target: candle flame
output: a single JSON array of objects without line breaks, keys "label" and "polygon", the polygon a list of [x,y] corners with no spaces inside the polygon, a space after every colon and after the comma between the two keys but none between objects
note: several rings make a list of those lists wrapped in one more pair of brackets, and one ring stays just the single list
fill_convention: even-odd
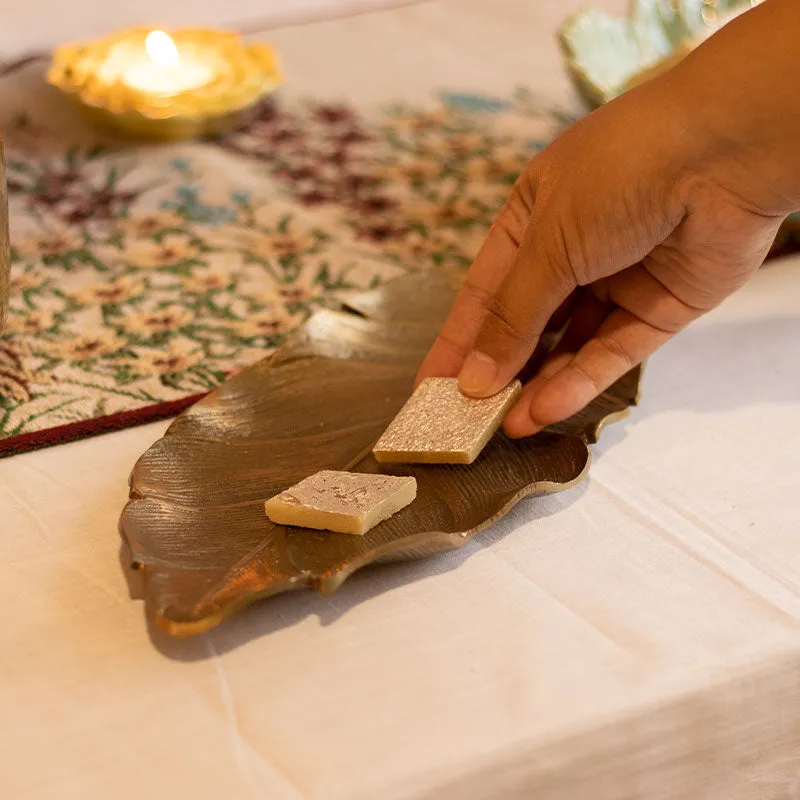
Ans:
[{"label": "candle flame", "polygon": [[145,47],[148,54],[153,63],[159,67],[166,68],[174,68],[180,61],[179,52],[175,43],[171,37],[165,32],[161,30],[155,30],[147,35],[145,42]]}]

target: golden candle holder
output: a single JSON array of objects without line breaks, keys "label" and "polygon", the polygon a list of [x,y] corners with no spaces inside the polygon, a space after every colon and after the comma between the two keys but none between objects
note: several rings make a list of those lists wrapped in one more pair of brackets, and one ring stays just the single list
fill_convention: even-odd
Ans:
[{"label": "golden candle holder", "polygon": [[244,112],[279,87],[282,77],[277,55],[271,47],[260,43],[246,45],[237,34],[209,29],[185,29],[172,32],[148,29],[132,29],[108,36],[95,42],[64,46],[55,51],[48,74],[49,82],[74,100],[95,121],[132,136],[174,141],[219,133],[233,126]]}]

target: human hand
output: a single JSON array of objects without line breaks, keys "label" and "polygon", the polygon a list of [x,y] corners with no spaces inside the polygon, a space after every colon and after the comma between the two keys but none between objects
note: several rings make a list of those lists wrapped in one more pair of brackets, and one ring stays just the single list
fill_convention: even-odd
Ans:
[{"label": "human hand", "polygon": [[742,153],[714,134],[710,121],[698,118],[696,87],[677,72],[633,90],[573,126],[530,162],[493,226],[418,377],[458,375],[463,392],[478,397],[497,393],[529,363],[544,332],[566,329],[557,346],[540,367],[503,423],[506,433],[514,437],[530,435],[581,410],[602,391],[703,313],[712,309],[743,284],[761,264],[784,217],[793,208],[742,169]]}]

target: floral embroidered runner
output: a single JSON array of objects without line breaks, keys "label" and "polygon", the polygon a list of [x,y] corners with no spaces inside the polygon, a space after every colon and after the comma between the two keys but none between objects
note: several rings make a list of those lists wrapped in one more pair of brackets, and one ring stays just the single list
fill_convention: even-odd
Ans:
[{"label": "floral embroidered runner", "polygon": [[20,116],[4,128],[11,205],[12,251],[11,298],[8,326],[0,340],[0,456],[173,415],[238,370],[266,356],[317,308],[338,306],[349,292],[368,288],[409,270],[424,271],[447,263],[468,265],[524,162],[570,119],[539,108],[521,91],[510,100],[449,95],[425,110],[399,107],[364,115],[349,107],[309,103],[263,104],[240,128],[220,140],[179,146],[104,148],[86,142],[67,146],[44,122]]}]

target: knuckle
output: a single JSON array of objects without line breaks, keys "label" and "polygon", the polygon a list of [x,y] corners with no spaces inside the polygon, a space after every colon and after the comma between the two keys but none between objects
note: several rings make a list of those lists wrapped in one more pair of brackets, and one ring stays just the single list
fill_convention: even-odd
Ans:
[{"label": "knuckle", "polygon": [[575,359],[569,367],[591,388],[595,395],[601,394],[604,388],[593,374],[581,364],[579,360]]},{"label": "knuckle", "polygon": [[492,224],[490,233],[502,232],[511,242],[517,250],[521,247],[524,237],[529,225],[532,211],[532,201],[528,196],[528,192],[521,189],[515,185],[508,200]]},{"label": "knuckle", "polygon": [[552,209],[543,212],[535,227],[539,239],[544,262],[563,280],[574,286],[582,286],[593,282],[585,266],[584,247],[581,236],[574,233],[565,219],[570,219],[568,214]]},{"label": "knuckle", "polygon": [[558,225],[557,247],[553,257],[554,267],[561,270],[562,274],[568,278],[575,286],[585,286],[591,284],[595,278],[588,267],[589,261],[586,256],[585,242],[582,236],[569,232],[562,223]]},{"label": "knuckle", "polygon": [[477,301],[479,305],[486,307],[492,302],[492,296],[489,291],[481,287],[468,277],[463,284],[463,291]]},{"label": "knuckle", "polygon": [[586,344],[579,355],[575,357],[568,367],[574,374],[578,376],[595,397],[601,395],[617,379],[628,372],[636,365],[637,361],[626,347],[612,336],[599,338],[595,338]]},{"label": "knuckle", "polygon": [[584,346],[582,357],[576,359],[573,364],[592,385],[599,396],[616,379],[631,370],[636,364],[637,360],[626,346],[613,336],[603,336],[592,339]]},{"label": "knuckle", "polygon": [[523,327],[517,322],[510,308],[500,298],[494,298],[487,308],[487,314],[484,325],[482,338],[490,340],[496,343],[504,343],[508,345],[515,345],[528,342],[529,336]]},{"label": "knuckle", "polygon": [[512,244],[518,251],[521,246],[524,231],[528,221],[517,211],[516,207],[510,206],[499,215],[491,227],[495,231],[500,231],[508,237]]},{"label": "knuckle", "polygon": [[437,342],[442,345],[456,355],[456,356],[464,359],[469,355],[470,349],[467,345],[450,335],[448,331],[442,330],[438,336]]},{"label": "knuckle", "polygon": [[635,366],[636,360],[627,348],[614,336],[606,336],[598,340],[598,345],[622,367],[627,371]]}]

